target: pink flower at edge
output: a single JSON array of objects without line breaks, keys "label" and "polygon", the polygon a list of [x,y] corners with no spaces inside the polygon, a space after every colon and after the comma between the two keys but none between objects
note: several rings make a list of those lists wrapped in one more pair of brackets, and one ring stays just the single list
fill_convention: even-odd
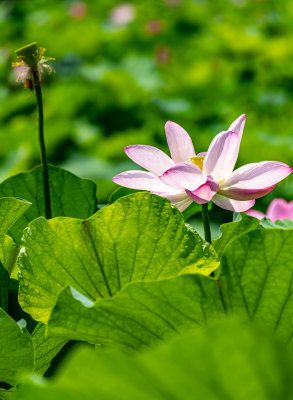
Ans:
[{"label": "pink flower at edge", "polygon": [[269,218],[273,222],[280,220],[288,219],[293,220],[293,201],[288,202],[285,200],[280,198],[276,198],[271,202],[269,206],[266,214],[263,213],[257,210],[253,210],[253,209],[247,211],[246,214],[247,214],[256,218],[260,219],[260,220],[265,217]]},{"label": "pink flower at edge", "polygon": [[227,131],[219,133],[212,141],[206,153],[200,153],[196,156],[190,136],[184,129],[175,123],[168,121],[165,126],[167,140],[171,155],[171,158],[155,147],[142,145],[129,146],[125,148],[126,154],[136,163],[149,171],[130,171],[124,172],[114,177],[113,181],[119,185],[137,189],[146,190],[163,197],[169,198],[172,203],[182,211],[190,205],[192,201],[202,204],[212,201],[221,208],[237,212],[246,211],[254,205],[255,199],[263,196],[271,191],[279,181],[288,176],[292,170],[289,166],[280,162],[268,161],[250,164],[241,167],[233,172],[234,167],[238,156],[241,139],[245,123],[246,116],[242,115],[233,122]]}]

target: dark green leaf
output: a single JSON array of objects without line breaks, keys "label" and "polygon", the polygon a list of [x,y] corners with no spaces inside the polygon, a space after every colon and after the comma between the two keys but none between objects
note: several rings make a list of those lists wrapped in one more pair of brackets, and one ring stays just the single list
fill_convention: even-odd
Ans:
[{"label": "dark green leaf", "polygon": [[[96,210],[96,187],[93,181],[82,179],[65,170],[53,166],[49,166],[49,173],[52,213],[52,217],[61,216],[65,216],[79,218],[86,218],[93,214]],[[15,241],[19,243],[21,238],[23,229],[34,219],[45,214],[44,209],[44,199],[43,190],[42,171],[41,167],[36,167],[30,171],[13,176],[9,178],[0,184],[0,197],[5,197],[10,196],[22,198],[32,203],[31,207],[21,216],[16,224],[11,228],[9,232]]]},{"label": "dark green leaf", "polygon": [[[12,197],[2,197],[0,200],[0,233],[6,233],[15,223],[28,209],[32,204],[27,201]],[[1,183],[0,186],[1,188]]]},{"label": "dark green leaf", "polygon": [[0,382],[5,382],[11,385],[16,385],[19,381],[20,373],[24,370],[32,370],[34,363],[34,356],[33,345],[29,334],[25,329],[21,330],[17,323],[0,308]]},{"label": "dark green leaf", "polygon": [[8,309],[8,293],[9,281],[10,277],[17,278],[17,272],[16,261],[19,251],[19,246],[15,244],[10,236],[4,234],[0,234],[0,307],[7,311]]},{"label": "dark green leaf", "polygon": [[293,331],[293,259],[292,255],[293,243],[293,231],[280,229],[261,229],[252,231],[233,241],[226,249],[222,257],[223,264],[221,277],[225,302],[228,308],[232,310],[235,315],[259,321],[267,330],[275,332],[280,339],[292,347]]},{"label": "dark green leaf", "polygon": [[48,368],[50,367],[52,359],[53,359],[66,343],[67,341],[63,339],[55,338],[46,335],[46,326],[41,323],[38,323],[31,336],[34,347],[35,357],[34,372],[39,375],[43,375]]},{"label": "dark green leaf", "polygon": [[218,239],[214,240],[212,244],[219,256],[221,258],[224,251],[227,245],[229,244],[234,240],[250,231],[257,229],[259,225],[259,220],[255,218],[251,217],[244,213],[238,215],[241,216],[239,220],[221,225],[220,227],[222,232],[221,236]]},{"label": "dark green leaf", "polygon": [[0,264],[0,308],[1,308],[6,311],[8,311],[8,293],[9,281],[10,277],[9,274],[5,268]]},{"label": "dark green leaf", "polygon": [[0,388],[0,400],[10,400],[14,398],[13,395],[14,391],[15,393],[15,388],[10,389],[12,390],[3,390],[5,389],[1,390]]},{"label": "dark green leaf", "polygon": [[131,194],[138,192],[137,190],[124,187],[119,187],[113,192],[109,198],[108,202],[109,204],[113,204],[114,202],[120,198],[128,195]]},{"label": "dark green leaf", "polygon": [[16,198],[3,197],[5,198],[0,198],[0,262],[4,269],[0,271],[1,276],[0,281],[0,297],[3,299],[0,302],[1,306],[7,309],[8,282],[11,275],[15,278],[17,278],[17,268],[13,268],[16,266],[16,260],[19,250],[19,246],[14,243],[12,238],[5,234],[31,205],[29,202]]},{"label": "dark green leaf", "polygon": [[11,275],[15,266],[17,257],[19,250],[19,245],[15,244],[13,240],[10,236],[2,234],[0,234],[0,262],[4,268],[5,268],[8,273],[8,275]]}]

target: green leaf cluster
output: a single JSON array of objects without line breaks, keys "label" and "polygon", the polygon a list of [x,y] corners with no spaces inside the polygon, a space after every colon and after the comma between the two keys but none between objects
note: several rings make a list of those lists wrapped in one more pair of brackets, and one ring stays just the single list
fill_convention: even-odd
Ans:
[{"label": "green leaf cluster", "polygon": [[[1,345],[0,356],[0,387],[6,388],[17,384],[22,378],[22,373],[33,370],[38,374],[43,374],[50,365],[51,361],[68,340],[57,338],[51,338],[46,335],[46,326],[40,323],[33,330],[31,335],[25,327],[28,322],[32,325],[32,318],[25,314],[17,323],[9,314],[16,318],[14,311],[9,305],[9,300],[15,295],[12,283],[14,279],[18,279],[18,269],[16,263],[19,253],[24,251],[21,239],[23,232],[23,228],[27,226],[28,222],[44,214],[44,205],[42,180],[40,167],[28,172],[13,176],[0,184],[0,316],[1,321],[0,328]],[[78,218],[83,218],[87,217],[96,211],[96,188],[94,183],[88,180],[81,179],[64,170],[51,166],[49,170],[53,217],[66,215]]]},{"label": "green leaf cluster", "polygon": [[[111,204],[96,211],[95,184],[50,166],[50,182],[54,187],[53,204],[54,218],[47,220],[43,217],[42,198],[38,184],[39,168],[0,183],[0,193],[13,194],[23,198],[0,198],[3,205],[0,223],[3,238],[0,249],[1,273],[0,278],[1,320],[0,381],[4,390],[23,382],[13,395],[16,399],[64,397],[76,400],[82,392],[86,398],[129,398],[191,398],[256,398],[290,398],[291,389],[284,384],[292,370],[293,330],[293,262],[292,257],[293,239],[291,223],[268,223],[242,214],[238,220],[221,226],[221,235],[210,245],[186,222],[183,215],[166,199],[144,192],[128,194],[121,190],[112,196]],[[17,322],[9,315],[8,292],[16,261],[19,269],[18,300],[24,317]],[[56,357],[62,361],[57,381],[42,384],[27,377],[31,374],[45,375]],[[89,348],[75,351],[64,360],[62,350],[68,341],[96,345],[96,354]],[[244,378],[249,382],[240,390],[238,386]],[[263,374],[263,365],[270,363],[270,369]],[[252,361],[257,351],[258,362]],[[123,388],[116,394],[119,384]]]}]

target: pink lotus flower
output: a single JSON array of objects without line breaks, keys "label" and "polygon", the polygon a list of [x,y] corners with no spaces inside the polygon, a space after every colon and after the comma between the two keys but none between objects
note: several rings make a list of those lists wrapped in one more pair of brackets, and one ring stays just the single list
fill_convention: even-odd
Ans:
[{"label": "pink lotus flower", "polygon": [[270,192],[278,182],[286,177],[291,173],[292,169],[284,163],[271,161],[248,164],[232,172],[237,159],[246,116],[242,115],[233,122],[227,131],[219,133],[212,141],[207,152],[196,154],[190,137],[184,129],[175,123],[168,121],[165,126],[167,140],[171,155],[171,158],[160,150],[152,146],[140,145],[126,146],[125,151],[129,158],[150,172],[140,171],[130,171],[124,172],[114,177],[113,181],[119,185],[135,189],[148,190],[152,193],[169,199],[181,211],[187,208],[193,201],[199,204],[203,204],[212,201],[221,208],[237,212],[246,211],[254,205],[256,199]]},{"label": "pink lotus flower", "polygon": [[288,219],[293,220],[293,201],[289,202],[285,200],[280,198],[276,198],[271,202],[269,206],[266,214],[263,213],[257,210],[247,210],[246,214],[256,218],[261,219],[260,220],[265,217],[269,218],[273,222],[280,220]]}]

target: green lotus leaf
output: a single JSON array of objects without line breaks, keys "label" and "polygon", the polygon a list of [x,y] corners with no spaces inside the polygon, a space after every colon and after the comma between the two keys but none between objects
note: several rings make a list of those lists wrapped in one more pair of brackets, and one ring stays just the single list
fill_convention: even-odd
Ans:
[{"label": "green lotus leaf", "polygon": [[102,209],[85,221],[71,218],[55,218],[51,220],[40,218],[32,222],[24,233],[24,245],[19,257],[19,263],[21,270],[19,300],[22,308],[37,320],[46,323],[61,289],[67,286],[72,286],[79,292],[93,301],[99,298],[108,298],[114,295],[130,282],[139,281],[150,281],[168,278],[185,273],[200,273],[208,275],[219,266],[217,255],[211,246],[202,240],[196,232],[185,226],[182,214],[170,204],[169,200],[147,193],[137,193],[121,198],[112,205]]},{"label": "green lotus leaf", "polygon": [[[48,169],[49,173],[52,217],[65,216],[85,219],[96,211],[96,187],[93,181],[82,179],[63,169],[49,165]],[[0,184],[0,197],[17,197],[23,199],[31,203],[31,207],[27,209],[10,230],[9,233],[17,243],[21,243],[22,232],[29,222],[41,216],[45,216],[43,186],[42,169],[40,166],[27,172],[18,174],[7,179]]]},{"label": "green lotus leaf", "polygon": [[23,371],[32,371],[34,364],[34,351],[32,341],[30,336],[26,329],[21,329],[19,325],[2,309],[0,307],[0,382],[4,382],[11,385],[16,385],[19,381],[21,375]]}]

